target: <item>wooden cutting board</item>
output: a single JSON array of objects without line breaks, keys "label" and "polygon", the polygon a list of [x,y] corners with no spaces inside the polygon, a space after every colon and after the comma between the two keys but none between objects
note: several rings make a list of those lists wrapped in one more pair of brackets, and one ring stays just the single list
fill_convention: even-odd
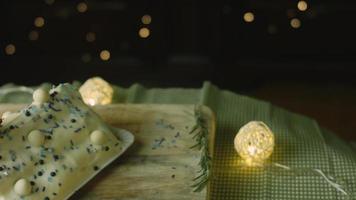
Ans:
[{"label": "wooden cutting board", "polygon": [[[195,144],[193,137],[189,132],[196,123],[194,113],[195,105],[162,105],[128,104],[115,104],[107,106],[102,106],[94,107],[94,110],[110,125],[130,131],[135,135],[135,141],[132,147],[113,163],[102,171],[92,180],[74,195],[70,200],[136,200],[140,199],[151,200],[202,200],[207,199],[207,188],[200,192],[194,192],[191,186],[194,182],[191,180],[197,176],[200,168],[198,163],[201,157],[200,150],[189,148]],[[202,106],[201,111],[209,129],[210,153],[212,156],[215,131],[215,118],[213,113],[209,108]],[[21,105],[0,104],[0,114],[6,111],[16,111],[25,106]]]}]

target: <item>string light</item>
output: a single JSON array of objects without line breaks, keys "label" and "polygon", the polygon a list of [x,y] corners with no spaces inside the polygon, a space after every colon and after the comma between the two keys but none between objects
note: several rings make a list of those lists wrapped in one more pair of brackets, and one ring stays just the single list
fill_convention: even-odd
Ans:
[{"label": "string light", "polygon": [[266,124],[260,121],[251,121],[242,127],[237,134],[234,140],[234,145],[236,150],[240,156],[246,163],[246,164],[251,166],[260,165],[268,158],[269,158],[273,151],[275,142],[274,139],[274,134]]},{"label": "string light", "polygon": [[243,16],[244,21],[250,23],[254,21],[254,14],[251,12],[246,12]]},{"label": "string light", "polygon": [[139,36],[142,38],[146,38],[150,36],[150,30],[149,29],[144,27],[145,28],[141,28],[139,31]]},{"label": "string light", "polygon": [[89,79],[80,87],[79,91],[85,103],[92,106],[97,105],[104,105],[109,104],[112,102],[113,94],[113,89],[110,84],[103,79],[99,77],[94,77]]},{"label": "string light", "polygon": [[147,15],[142,16],[141,21],[143,24],[147,25],[151,23],[152,19],[150,15],[146,14]]},{"label": "string light", "polygon": [[88,32],[86,35],[86,40],[89,42],[94,42],[96,39],[96,34],[93,32]]},{"label": "string light", "polygon": [[82,2],[80,2],[77,6],[77,8],[78,12],[83,13],[87,11],[88,7],[86,3]]},{"label": "string light", "polygon": [[306,11],[308,7],[308,5],[306,1],[301,0],[301,1],[298,2],[297,7],[300,11]]},{"label": "string light", "polygon": [[45,22],[45,19],[42,17],[36,17],[34,21],[34,25],[39,28],[44,26]]},{"label": "string light", "polygon": [[34,41],[38,40],[39,36],[39,35],[38,31],[33,30],[33,31],[30,32],[28,36],[29,38],[29,40]]},{"label": "string light", "polygon": [[14,44],[8,44],[5,48],[5,53],[8,55],[14,55],[16,51],[16,48]]},{"label": "string light", "polygon": [[110,56],[110,52],[107,50],[102,50],[100,53],[100,58],[105,61],[109,60],[111,55]]},{"label": "string light", "polygon": [[296,29],[300,28],[301,25],[301,21],[299,19],[295,18],[293,18],[292,20],[291,18],[290,25],[293,26],[291,27]]}]

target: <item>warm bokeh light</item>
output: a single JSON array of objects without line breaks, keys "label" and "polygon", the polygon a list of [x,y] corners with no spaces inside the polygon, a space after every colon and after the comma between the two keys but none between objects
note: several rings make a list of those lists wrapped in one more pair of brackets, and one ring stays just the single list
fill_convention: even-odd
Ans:
[{"label": "warm bokeh light", "polygon": [[102,50],[100,53],[100,58],[105,61],[109,60],[111,55],[110,56],[110,52],[107,50]]},{"label": "warm bokeh light", "polygon": [[82,2],[80,2],[77,6],[77,8],[78,12],[83,13],[87,11],[88,7],[86,3]]},{"label": "warm bokeh light", "polygon": [[300,28],[301,24],[301,21],[299,19],[295,18],[294,18],[290,21],[290,25],[294,28],[296,28],[294,29]]},{"label": "warm bokeh light", "polygon": [[234,140],[234,145],[237,152],[240,156],[246,163],[247,165],[251,166],[263,164],[264,161],[270,157],[274,149],[275,141],[274,135],[270,128],[262,121],[251,121],[242,127],[238,132]]},{"label": "warm bokeh light", "polygon": [[249,23],[254,21],[254,14],[251,12],[246,12],[243,17],[243,18],[245,22],[249,22]]},{"label": "warm bokeh light", "polygon": [[7,55],[11,55],[15,54],[16,50],[16,49],[15,45],[12,44],[8,44],[5,48],[5,52]]},{"label": "warm bokeh light", "polygon": [[141,21],[143,24],[147,25],[151,23],[152,19],[150,15],[146,14],[147,15],[142,16]]},{"label": "warm bokeh light", "polygon": [[139,31],[139,36],[142,38],[146,38],[150,36],[150,30],[149,29],[144,27],[145,28],[141,28]]},{"label": "warm bokeh light", "polygon": [[306,11],[308,7],[308,6],[307,2],[302,0],[303,1],[299,1],[297,5],[298,9],[301,11]]},{"label": "warm bokeh light", "polygon": [[33,31],[30,32],[28,36],[29,38],[29,40],[34,41],[38,40],[39,36],[39,35],[38,31],[33,30]]},{"label": "warm bokeh light", "polygon": [[106,105],[112,103],[113,95],[114,91],[110,84],[106,81],[103,79],[99,77],[94,77],[89,79],[80,87],[79,91],[85,103],[92,106],[97,105]]},{"label": "warm bokeh light", "polygon": [[93,32],[88,32],[86,35],[86,40],[89,42],[94,42],[96,39],[96,34]]},{"label": "warm bokeh light", "polygon": [[39,27],[39,28],[44,26],[45,22],[45,19],[42,17],[36,17],[34,21],[34,25],[37,27]]}]

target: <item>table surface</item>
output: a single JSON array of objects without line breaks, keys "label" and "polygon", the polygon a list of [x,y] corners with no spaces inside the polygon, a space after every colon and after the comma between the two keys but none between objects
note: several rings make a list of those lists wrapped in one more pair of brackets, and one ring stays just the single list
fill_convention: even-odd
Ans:
[{"label": "table surface", "polygon": [[[127,92],[129,96],[128,102],[138,103],[147,102],[153,103],[172,102],[193,102],[202,101],[206,103],[217,111],[219,118],[218,134],[216,139],[222,147],[215,155],[215,169],[221,172],[235,165],[236,153],[233,149],[231,141],[239,127],[249,120],[258,118],[269,123],[278,136],[278,144],[284,144],[293,151],[282,152],[286,147],[277,148],[273,155],[278,161],[282,160],[284,164],[293,163],[298,167],[322,166],[328,171],[330,164],[329,155],[333,155],[335,166],[332,173],[342,180],[353,182],[354,178],[354,170],[353,153],[349,150],[333,152],[325,152],[325,144],[317,142],[327,140],[331,151],[335,148],[346,147],[345,143],[336,139],[333,134],[327,135],[320,133],[321,129],[316,127],[314,121],[272,106],[272,111],[270,104],[220,90],[208,83],[206,83],[201,93],[197,93],[198,90],[182,90],[170,89],[164,90],[156,89],[150,90],[137,86],[130,88]],[[244,174],[239,175],[237,170],[228,170],[227,173],[217,173],[212,182],[211,194],[214,194],[213,199],[241,199],[258,199],[258,195],[271,195],[276,199],[293,198],[298,194],[306,199],[315,199],[312,197],[333,197],[337,195],[332,187],[325,193],[325,180],[319,178],[320,184],[315,184],[315,180],[311,181],[307,178],[301,183],[284,181],[282,175],[279,180],[274,176],[267,179],[263,176],[255,176],[254,180]],[[291,110],[300,108],[306,112],[315,111],[316,105],[321,105],[320,112],[325,114],[327,109],[334,105],[334,109],[349,105],[342,101],[338,104],[334,102],[340,99],[350,100],[348,95],[343,96],[343,92],[338,93],[333,88],[327,93],[320,93],[321,90],[315,90],[304,87],[277,85],[269,88],[262,88],[255,93],[262,99],[270,98],[272,103]],[[273,194],[263,192],[267,188],[263,185],[270,185],[271,181],[274,188],[284,188],[275,190]],[[321,125],[329,128],[330,124],[317,118]],[[342,119],[342,115],[332,114],[330,119]],[[309,191],[314,190],[311,194],[297,192],[302,190]],[[182,92],[183,97],[177,94],[178,90]],[[218,98],[207,98],[209,94]],[[248,191],[257,191],[252,194]],[[311,106],[305,109],[307,104]],[[352,184],[350,188],[356,188]],[[273,119],[268,117],[273,115]]]}]

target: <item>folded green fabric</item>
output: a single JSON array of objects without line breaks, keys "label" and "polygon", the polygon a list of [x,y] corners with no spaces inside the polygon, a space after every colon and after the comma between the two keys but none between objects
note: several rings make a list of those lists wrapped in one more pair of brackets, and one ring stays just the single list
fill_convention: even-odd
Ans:
[{"label": "folded green fabric", "polygon": [[[185,89],[175,88],[161,89],[157,88],[149,89],[136,84],[128,88],[115,87],[115,102],[126,103],[202,104],[209,106],[217,115],[217,129],[210,191],[209,195],[210,199],[217,200],[222,199],[231,200],[235,199],[244,200],[274,199],[278,200],[295,199],[315,200],[324,199],[356,199],[356,145],[341,140],[334,134],[320,127],[314,120],[285,110],[274,106],[267,102],[261,101],[227,91],[221,90],[206,81],[201,89]],[[275,150],[265,167],[247,167],[239,165],[239,158],[234,149],[233,139],[240,127],[251,120],[257,120],[264,121],[275,133],[276,143]],[[31,96],[25,92],[21,93],[2,93],[0,88],[0,102],[31,102]]]}]

